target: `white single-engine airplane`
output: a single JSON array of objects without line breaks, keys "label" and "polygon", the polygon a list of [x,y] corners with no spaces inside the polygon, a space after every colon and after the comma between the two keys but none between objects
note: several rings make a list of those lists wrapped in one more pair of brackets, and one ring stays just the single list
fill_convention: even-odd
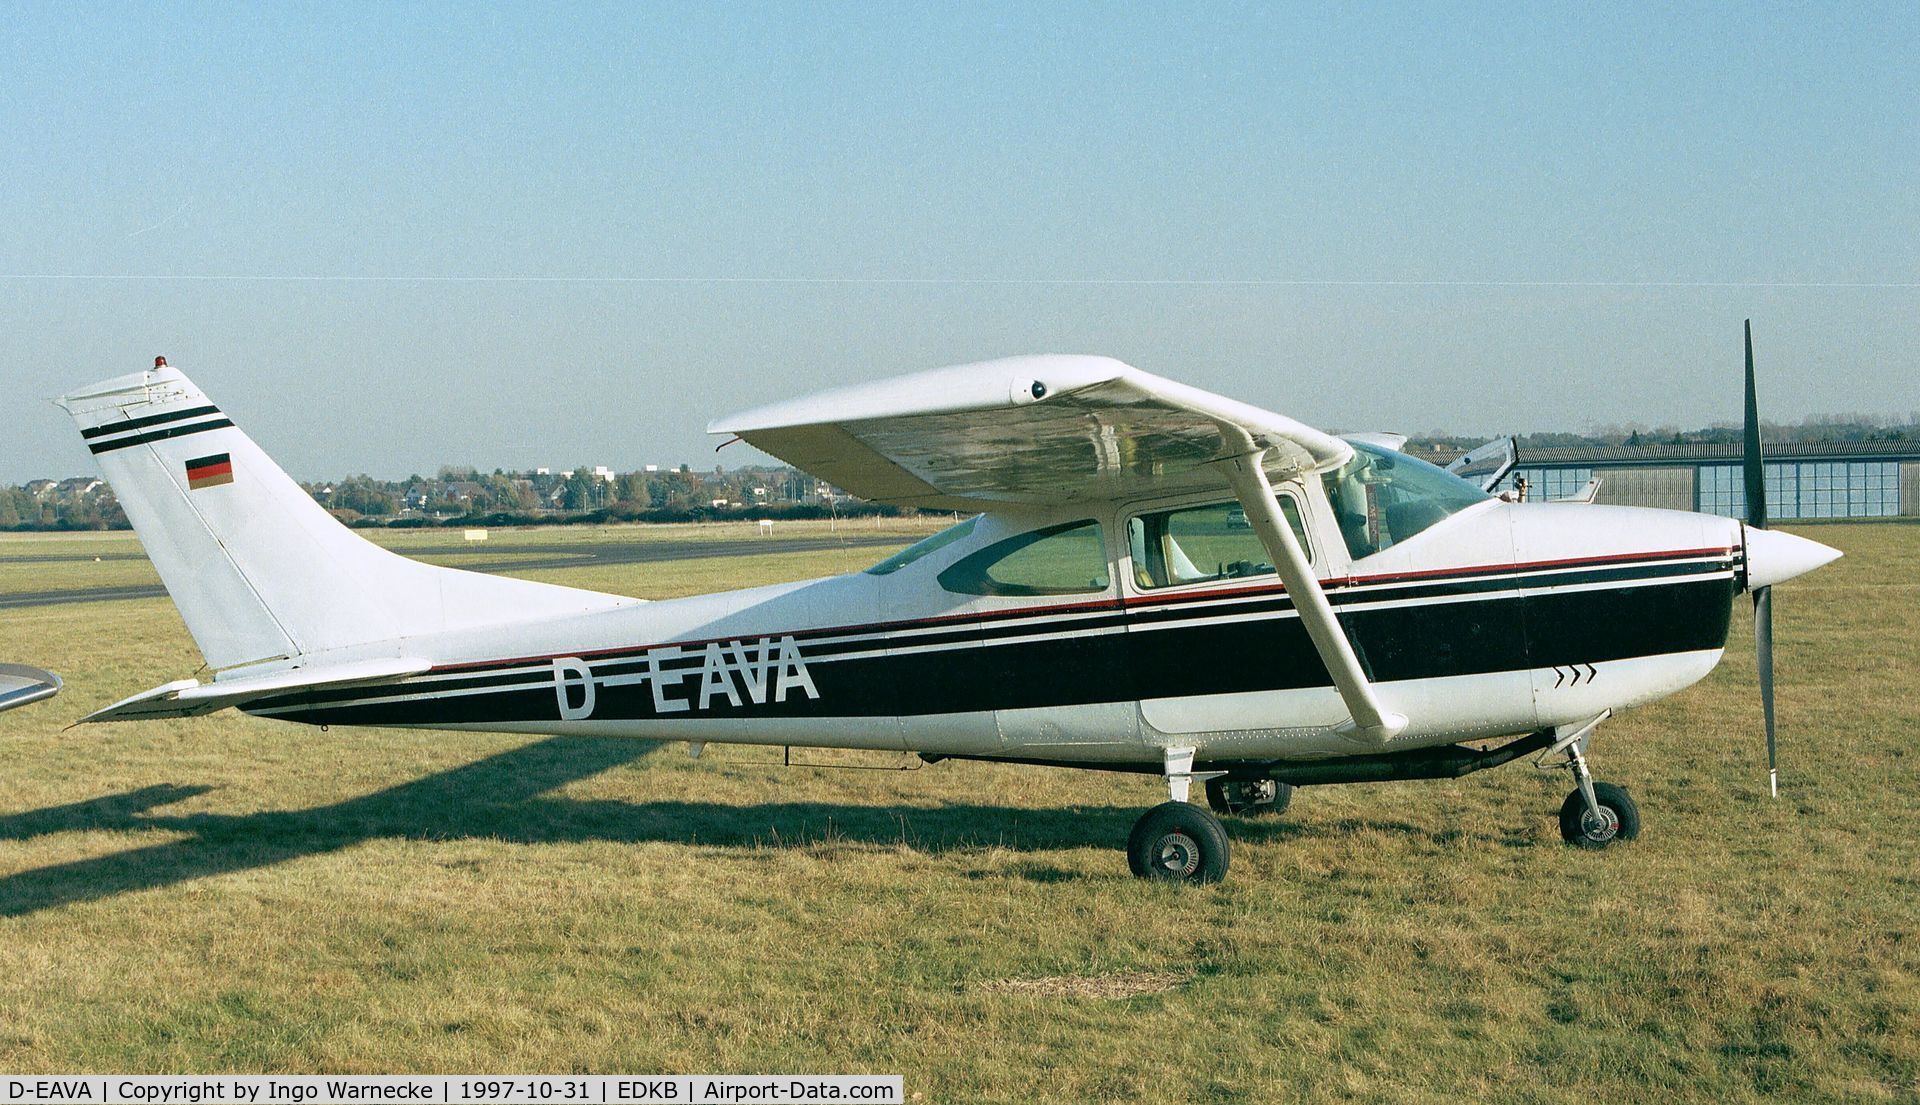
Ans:
[{"label": "white single-engine airplane", "polygon": [[[215,677],[169,683],[89,715],[86,721],[195,716],[227,707],[304,724],[419,727],[845,748],[1164,774],[1172,798],[1138,820],[1127,849],[1136,876],[1214,882],[1228,870],[1228,839],[1218,818],[1185,800],[1195,779],[1222,813],[1279,812],[1297,785],[1458,776],[1533,753],[1565,763],[1577,782],[1559,817],[1565,839],[1594,849],[1638,834],[1639,814],[1624,789],[1592,780],[1582,751],[1611,712],[1669,695],[1703,678],[1723,655],[1733,598],[1814,569],[1840,554],[1809,540],[1702,513],[1576,504],[1509,502],[1365,435],[1348,440],[1099,356],[1030,356],[966,365],[850,387],[723,418],[710,425],[870,501],[978,513],[857,574],[655,603],[426,565],[376,547],[335,522],[180,372],[160,365],[64,397]],[[1762,688],[1770,695],[1770,656],[1762,620]]]}]

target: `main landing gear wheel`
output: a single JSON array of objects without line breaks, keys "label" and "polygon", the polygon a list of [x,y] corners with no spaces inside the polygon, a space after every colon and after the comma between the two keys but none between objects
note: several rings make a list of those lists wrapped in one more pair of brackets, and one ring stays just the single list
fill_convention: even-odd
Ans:
[{"label": "main landing gear wheel", "polygon": [[1131,833],[1128,845],[1129,866],[1135,876],[1160,881],[1195,883],[1214,883],[1223,880],[1229,866],[1229,843],[1221,822],[1209,812],[1186,802],[1171,801],[1155,807],[1142,816]]},{"label": "main landing gear wheel", "polygon": [[1569,794],[1560,811],[1559,820],[1563,839],[1574,846],[1586,849],[1603,849],[1619,841],[1631,841],[1639,835],[1640,819],[1636,805],[1625,789],[1609,783],[1593,782],[1593,788],[1598,816],[1589,807],[1581,790],[1577,788]]},{"label": "main landing gear wheel", "polygon": [[1205,790],[1209,807],[1217,814],[1265,816],[1282,814],[1288,808],[1294,788],[1290,785],[1272,780],[1237,780],[1226,778],[1217,778],[1206,781]]}]

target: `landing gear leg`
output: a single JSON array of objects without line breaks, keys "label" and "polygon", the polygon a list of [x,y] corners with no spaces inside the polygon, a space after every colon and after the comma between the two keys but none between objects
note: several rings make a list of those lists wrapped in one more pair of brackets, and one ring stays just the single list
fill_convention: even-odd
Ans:
[{"label": "landing gear leg", "polygon": [[1238,780],[1227,778],[1217,778],[1206,781],[1205,791],[1209,807],[1216,813],[1224,815],[1271,816],[1284,812],[1289,806],[1293,791],[1293,786],[1270,779]]},{"label": "landing gear leg", "polygon": [[1640,820],[1636,805],[1625,789],[1616,785],[1594,780],[1582,750],[1596,727],[1605,714],[1582,725],[1570,728],[1547,754],[1562,748],[1566,754],[1565,767],[1573,773],[1577,786],[1563,803],[1559,819],[1563,839],[1576,847],[1595,850],[1605,848],[1618,841],[1630,841],[1638,837]]}]

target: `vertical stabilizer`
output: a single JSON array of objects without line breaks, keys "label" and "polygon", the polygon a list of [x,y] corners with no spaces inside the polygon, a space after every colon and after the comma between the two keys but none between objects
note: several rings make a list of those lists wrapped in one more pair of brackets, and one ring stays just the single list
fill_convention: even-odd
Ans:
[{"label": "vertical stabilizer", "polygon": [[461,628],[591,612],[634,602],[615,596],[422,564],[383,550],[351,532],[319,506],[182,373],[165,365],[83,388],[57,401],[74,418],[209,665],[219,668]]}]

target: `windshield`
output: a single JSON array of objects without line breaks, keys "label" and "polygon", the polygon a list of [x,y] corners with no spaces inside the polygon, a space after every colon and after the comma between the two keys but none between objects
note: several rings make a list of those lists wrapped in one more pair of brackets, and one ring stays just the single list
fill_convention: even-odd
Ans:
[{"label": "windshield", "polygon": [[1351,442],[1356,454],[1346,465],[1323,476],[1327,496],[1351,555],[1358,560],[1405,540],[1465,508],[1490,499],[1481,489],[1439,468],[1408,455],[1358,442]]},{"label": "windshield", "polygon": [[867,569],[865,573],[879,576],[893,573],[921,558],[966,536],[972,531],[980,516],[976,515],[938,532],[898,552]]}]

